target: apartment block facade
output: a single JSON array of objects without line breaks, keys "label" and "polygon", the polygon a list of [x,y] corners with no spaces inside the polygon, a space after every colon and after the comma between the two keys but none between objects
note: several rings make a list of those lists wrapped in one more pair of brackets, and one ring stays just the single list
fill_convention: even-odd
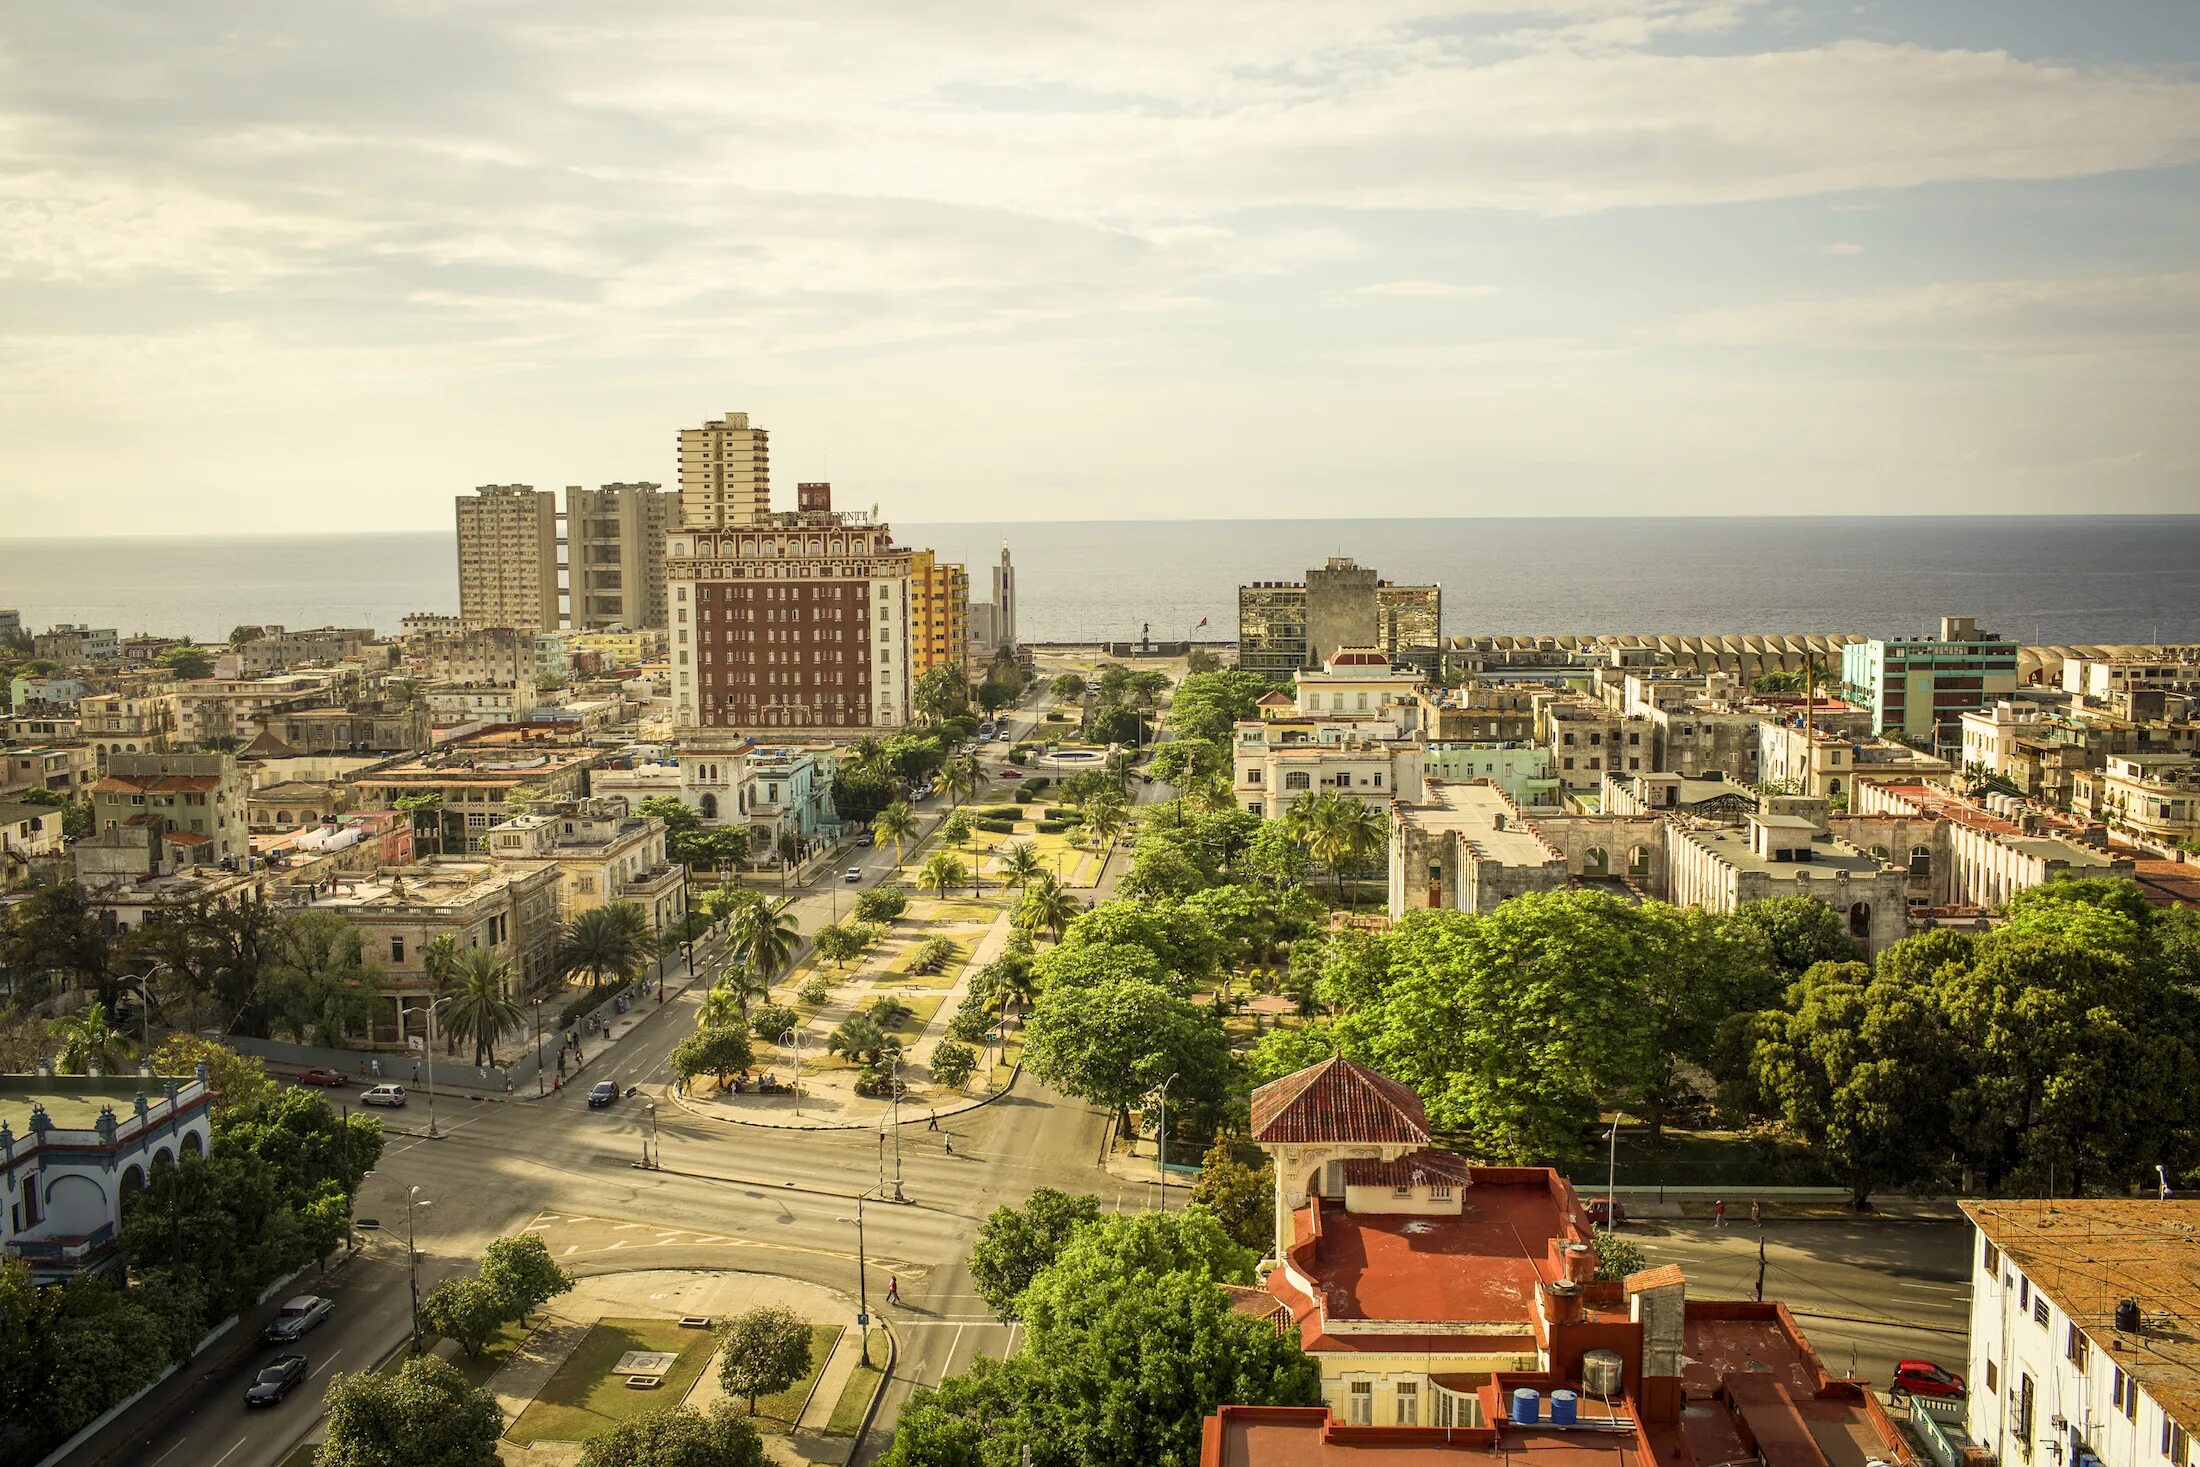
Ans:
[{"label": "apartment block facade", "polygon": [[1409,663],[1433,674],[1441,660],[1440,631],[1441,593],[1437,585],[1402,586],[1381,579],[1372,568],[1362,567],[1349,557],[1330,557],[1324,566],[1309,569],[1301,582],[1258,582],[1239,587],[1238,667],[1274,678],[1289,678],[1302,669],[1319,668],[1341,647],[1376,647],[1396,662]]},{"label": "apartment block facade", "polygon": [[911,551],[894,544],[891,529],[868,514],[832,511],[829,485],[802,485],[800,509],[727,529],[688,528],[671,537],[666,558],[673,619],[672,671],[674,724],[680,729],[743,729],[849,735],[901,728],[910,717]]},{"label": "apartment block facade", "polygon": [[569,625],[578,631],[620,627],[635,631],[669,625],[663,555],[667,535],[680,524],[679,495],[651,483],[609,484],[593,490],[572,486],[566,490],[566,520],[568,551]]},{"label": "apartment block facade", "polygon": [[911,622],[910,651],[913,678],[939,666],[966,667],[971,657],[969,576],[966,566],[940,560],[934,551],[928,549],[911,552]]},{"label": "apartment block facade", "polygon": [[697,428],[681,429],[678,440],[680,523],[686,529],[720,529],[754,523],[770,513],[769,447],[767,430],[751,425],[748,413],[730,412]]},{"label": "apartment block facade", "polygon": [[521,484],[481,486],[471,498],[461,496],[456,503],[460,615],[466,627],[512,627],[530,633],[556,629],[560,622],[558,522],[555,493]]},{"label": "apartment block facade", "polygon": [[1842,648],[1842,673],[1849,697],[1871,713],[1873,733],[1941,743],[1955,743],[1963,714],[1988,707],[2017,690],[2019,645],[1979,630],[1971,617],[1942,617],[1938,638],[1892,639],[1874,638]]}]

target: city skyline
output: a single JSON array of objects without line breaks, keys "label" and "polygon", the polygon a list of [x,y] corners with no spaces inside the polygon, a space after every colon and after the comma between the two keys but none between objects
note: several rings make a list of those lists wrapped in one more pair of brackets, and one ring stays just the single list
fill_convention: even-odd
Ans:
[{"label": "city skyline", "polygon": [[0,401],[0,481],[11,535],[260,527],[277,501],[294,531],[437,527],[451,495],[483,483],[678,482],[677,430],[734,407],[772,430],[781,480],[826,479],[910,522],[1017,518],[1324,517],[1344,502],[1372,517],[1557,513],[2181,511],[2191,505],[2192,235],[2200,104],[2190,14],[2173,5],[1776,6],[1720,0],[1385,0],[1374,7],[1050,8],[940,18],[849,1],[788,18],[669,4],[613,19],[571,4],[437,14],[371,5],[328,16],[233,0],[224,26],[150,4],[20,14],[0,63],[0,203],[20,225],[1,249],[10,391]]}]

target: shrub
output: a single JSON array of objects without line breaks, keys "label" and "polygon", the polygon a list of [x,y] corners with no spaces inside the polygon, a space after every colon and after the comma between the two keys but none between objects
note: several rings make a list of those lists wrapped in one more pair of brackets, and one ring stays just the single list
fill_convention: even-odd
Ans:
[{"label": "shrub", "polygon": [[897,884],[881,885],[862,894],[856,902],[856,916],[865,923],[887,923],[898,917],[906,910],[909,898],[906,889]]},{"label": "shrub", "polygon": [[913,974],[936,972],[947,964],[958,952],[957,945],[950,939],[943,937],[934,937],[925,941],[916,951],[910,963],[909,971]]},{"label": "shrub", "polygon": [[783,1035],[800,1024],[800,1017],[794,1009],[783,1004],[769,1003],[756,1008],[750,1016],[750,1030],[757,1039],[768,1042],[776,1042]]},{"label": "shrub", "polygon": [[938,1045],[933,1054],[931,1066],[934,1079],[948,1088],[959,1090],[967,1086],[975,1071],[976,1055],[968,1045],[947,1041]]},{"label": "shrub", "polygon": [[980,819],[976,824],[979,831],[994,834],[1014,834],[1016,825],[1009,819]]},{"label": "shrub", "polygon": [[802,1001],[813,1006],[822,1005],[829,995],[829,986],[822,977],[812,977],[800,986],[798,994]]},{"label": "shrub", "polygon": [[1007,820],[1012,821],[1021,818],[1024,812],[1020,804],[988,806],[977,810],[976,815],[982,819]]},{"label": "shrub", "polygon": [[987,1010],[983,998],[976,995],[970,995],[958,1006],[948,1025],[948,1033],[955,1040],[972,1044],[982,1042],[993,1028],[994,1018]]},{"label": "shrub", "polygon": [[1071,824],[1079,823],[1082,819],[1082,813],[1076,809],[1065,807],[1048,807],[1043,811],[1045,819]]},{"label": "shrub", "polygon": [[1056,820],[1042,820],[1037,823],[1035,828],[1038,833],[1047,834],[1059,834],[1070,828],[1071,822]]},{"label": "shrub", "polygon": [[1028,802],[1033,800],[1044,790],[1046,783],[1045,777],[1035,777],[1024,781],[1018,787],[1017,796],[1018,802]]},{"label": "shrub", "polygon": [[628,982],[622,981],[617,983],[607,984],[594,991],[571,1000],[560,1009],[559,1029],[570,1029],[598,1006],[606,1003],[629,986]]}]

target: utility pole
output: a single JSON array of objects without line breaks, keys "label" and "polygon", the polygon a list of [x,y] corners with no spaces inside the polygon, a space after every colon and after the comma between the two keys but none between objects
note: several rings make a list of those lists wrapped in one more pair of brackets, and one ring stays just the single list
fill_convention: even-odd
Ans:
[{"label": "utility pole", "polygon": [[1605,1226],[1607,1231],[1615,1230],[1617,1214],[1615,1204],[1616,1182],[1616,1141],[1620,1126],[1624,1119],[1624,1113],[1615,1113],[1615,1119],[1608,1136],[1610,1145],[1608,1157],[1607,1212]]},{"label": "utility pole", "polygon": [[894,1169],[893,1200],[898,1203],[907,1201],[903,1191],[899,1112],[902,1085],[899,1076],[903,1055],[901,1050],[897,1045],[890,1071],[890,1083],[891,1121],[894,1137]]},{"label": "utility pole", "polygon": [[543,1032],[541,1022],[541,1001],[539,997],[533,1001],[535,1021],[537,1032],[537,1063],[538,1099],[546,1093],[543,1071]]},{"label": "utility pole", "polygon": [[1755,1299],[1759,1302],[1763,1302],[1766,1268],[1765,1240],[1761,1225],[1758,1230],[1757,1269],[1755,1284]]},{"label": "utility pole", "polygon": [[1169,1087],[1179,1078],[1179,1074],[1174,1073],[1157,1088],[1159,1115],[1157,1126],[1157,1192],[1159,1209],[1166,1211],[1166,1164],[1165,1160],[1167,1132],[1166,1117],[1166,1098]]}]

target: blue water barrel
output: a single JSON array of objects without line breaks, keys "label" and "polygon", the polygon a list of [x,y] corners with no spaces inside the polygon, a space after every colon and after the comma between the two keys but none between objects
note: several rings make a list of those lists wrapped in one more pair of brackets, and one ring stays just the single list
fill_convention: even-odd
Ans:
[{"label": "blue water barrel", "polygon": [[1577,1423],[1577,1393],[1571,1390],[1559,1389],[1552,1392],[1550,1400],[1551,1420],[1554,1425],[1569,1426]]},{"label": "blue water barrel", "polygon": [[1540,1396],[1536,1390],[1529,1388],[1515,1388],[1512,1398],[1512,1420],[1517,1424],[1537,1424],[1540,1419]]}]

